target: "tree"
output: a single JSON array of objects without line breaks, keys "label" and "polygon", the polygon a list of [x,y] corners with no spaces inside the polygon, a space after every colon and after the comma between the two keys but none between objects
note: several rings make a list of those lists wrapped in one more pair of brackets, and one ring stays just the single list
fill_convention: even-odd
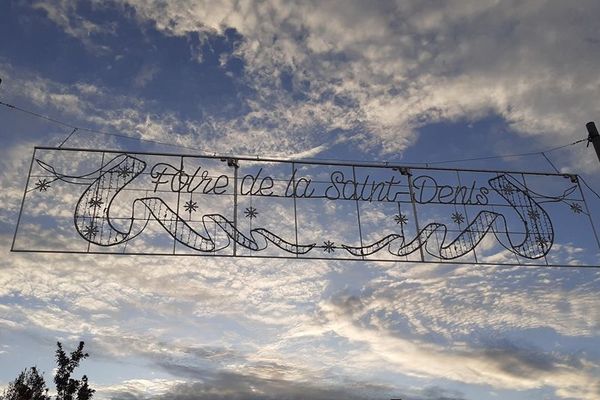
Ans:
[{"label": "tree", "polygon": [[58,369],[55,375],[54,380],[56,386],[57,394],[56,400],[87,400],[91,399],[95,390],[91,389],[88,384],[88,378],[84,374],[81,380],[72,379],[71,375],[79,365],[80,361],[88,357],[89,354],[83,352],[84,342],[80,341],[77,349],[68,356],[63,349],[61,343],[57,342],[56,358]]},{"label": "tree", "polygon": [[[84,343],[82,340],[79,344],[76,350],[67,355],[63,349],[61,343],[57,341],[56,360],[58,368],[54,378],[57,392],[56,400],[90,400],[95,390],[89,387],[87,375],[83,375],[81,380],[70,378],[74,371],[79,365],[80,361],[88,357],[89,353],[83,353]],[[8,387],[0,397],[0,400],[53,400],[47,395],[48,389],[45,383],[43,376],[39,374],[36,367],[32,367],[23,371],[13,382],[9,383]]]},{"label": "tree", "polygon": [[47,394],[48,389],[46,386],[43,376],[39,374],[36,367],[32,367],[29,369],[24,369],[14,381],[9,383],[8,387],[4,392],[0,399],[5,400],[50,400],[50,398]]}]

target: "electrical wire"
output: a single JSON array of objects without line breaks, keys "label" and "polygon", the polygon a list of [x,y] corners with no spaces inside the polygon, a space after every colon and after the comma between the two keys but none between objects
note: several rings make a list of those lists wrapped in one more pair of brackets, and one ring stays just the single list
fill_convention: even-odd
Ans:
[{"label": "electrical wire", "polygon": [[80,127],[49,117],[5,102],[0,101],[0,105],[4,106],[10,109],[16,110],[41,119],[76,130],[116,137],[132,140],[134,140],[156,144],[167,146],[182,148],[198,151],[205,151],[198,148],[181,145],[136,137],[123,134],[109,132],[91,129],[90,128]]},{"label": "electrical wire", "polygon": [[560,174],[560,172],[545,153],[546,152],[541,152],[541,154],[551,166],[557,174]]},{"label": "electrical wire", "polygon": [[599,199],[600,199],[600,194],[593,189],[585,180],[581,175],[578,175],[579,178],[590,191]]},{"label": "electrical wire", "polygon": [[[83,131],[92,133],[105,135],[155,144],[203,152],[206,152],[206,150],[194,147],[135,137],[123,134],[103,131],[77,126],[10,104],[0,101],[0,105],[4,106],[10,109],[19,111],[32,116],[73,129],[74,131],[65,139],[61,145],[64,144],[75,131]],[[554,169],[558,172],[556,168],[548,159],[544,153],[552,152],[584,142],[589,140],[587,137],[573,142],[550,148],[531,152],[512,154],[506,154],[491,156],[486,156],[470,158],[437,161],[422,163],[407,163],[405,164],[425,165],[425,166],[443,164],[472,161],[478,161],[504,158],[523,157],[537,155],[542,155],[548,160]],[[325,159],[309,158],[310,160],[329,161]],[[355,160],[335,160],[338,161],[357,161]]]},{"label": "electrical wire", "polygon": [[64,139],[58,147],[59,148],[61,148],[72,136],[74,134],[77,132],[78,128],[74,128],[70,134]]},{"label": "electrical wire", "polygon": [[430,162],[428,164],[432,165],[435,164],[440,164],[460,162],[469,161],[474,161],[494,159],[502,158],[521,157],[537,155],[555,151],[561,149],[578,144],[585,141],[588,141],[588,138],[584,138],[573,142],[559,146],[551,148],[538,151],[522,153],[512,154],[506,154],[493,156],[489,156],[470,158],[450,160]]}]

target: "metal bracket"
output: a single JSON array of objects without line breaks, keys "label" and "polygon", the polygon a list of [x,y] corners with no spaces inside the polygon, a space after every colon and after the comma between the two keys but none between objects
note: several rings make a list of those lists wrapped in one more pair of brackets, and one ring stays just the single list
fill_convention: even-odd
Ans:
[{"label": "metal bracket", "polygon": [[406,167],[393,167],[392,170],[400,172],[401,175],[406,176],[412,176],[412,172],[411,172],[410,168]]},{"label": "metal bracket", "polygon": [[239,160],[235,158],[221,158],[220,160],[224,162],[227,162],[227,164],[229,167],[233,167],[237,169],[239,168]]}]

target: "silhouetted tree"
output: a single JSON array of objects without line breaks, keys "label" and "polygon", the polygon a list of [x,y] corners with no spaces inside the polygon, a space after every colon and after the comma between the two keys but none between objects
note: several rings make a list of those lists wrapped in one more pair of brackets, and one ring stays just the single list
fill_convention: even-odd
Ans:
[{"label": "silhouetted tree", "polygon": [[[56,360],[58,368],[54,377],[57,393],[56,400],[90,400],[95,390],[89,387],[87,375],[85,375],[79,380],[70,378],[74,371],[79,365],[80,361],[88,357],[89,353],[83,353],[84,343],[82,340],[79,344],[76,350],[67,355],[63,349],[61,343],[57,341]],[[9,383],[8,387],[0,397],[0,400],[53,400],[47,395],[48,389],[45,383],[43,376],[39,374],[36,367],[32,367],[23,371],[13,382]]]},{"label": "silhouetted tree", "polygon": [[83,375],[81,384],[79,387],[77,394],[77,399],[80,400],[87,400],[91,399],[95,390],[90,388],[88,385],[88,379],[86,375]]},{"label": "silhouetted tree", "polygon": [[50,398],[47,394],[48,389],[46,386],[45,381],[42,375],[40,375],[36,367],[32,367],[21,372],[19,376],[14,381],[9,383],[8,387],[0,398],[2,400],[50,400]]},{"label": "silhouetted tree", "polygon": [[57,341],[56,359],[58,367],[54,380],[56,386],[57,394],[56,400],[87,400],[91,399],[95,391],[89,387],[87,376],[83,375],[81,380],[72,379],[71,375],[79,365],[80,361],[88,357],[89,354],[83,352],[84,342],[80,341],[77,349],[68,356],[63,349],[61,343]]}]

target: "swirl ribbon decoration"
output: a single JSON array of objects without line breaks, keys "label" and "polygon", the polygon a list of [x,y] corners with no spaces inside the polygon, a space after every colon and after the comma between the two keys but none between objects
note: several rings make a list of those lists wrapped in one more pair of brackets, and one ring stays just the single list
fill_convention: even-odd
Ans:
[{"label": "swirl ribbon decoration", "polygon": [[516,211],[526,227],[526,233],[520,243],[514,243],[509,233],[505,216],[499,213],[485,210],[479,212],[470,224],[454,239],[446,243],[448,230],[445,224],[437,223],[431,223],[425,226],[410,242],[406,243],[403,235],[391,234],[376,242],[363,247],[342,246],[351,254],[357,256],[367,256],[387,247],[390,253],[397,256],[404,256],[412,253],[422,247],[432,256],[444,260],[452,260],[463,256],[476,247],[490,230],[501,245],[516,255],[531,259],[541,258],[549,252],[554,239],[554,233],[551,221],[545,210],[516,182],[504,175],[488,180],[490,187],[506,200]]},{"label": "swirl ribbon decoration", "polygon": [[[101,246],[113,246],[122,244],[138,236],[145,228],[151,218],[155,219],[176,241],[188,247],[201,252],[216,252],[230,246],[230,238],[241,246],[254,251],[264,250],[270,242],[288,252],[296,254],[305,254],[313,248],[316,244],[296,245],[285,240],[263,228],[252,229],[248,237],[235,228],[233,224],[220,214],[207,214],[202,217],[203,232],[196,231],[161,199],[157,197],[138,198],[133,201],[129,226],[125,229],[115,227],[110,217],[110,209],[114,199],[125,187],[145,170],[146,162],[129,155],[120,155],[111,160],[102,168],[92,173],[77,177],[61,175],[52,170],[56,178],[69,182],[77,178],[82,178],[100,172],[98,178],[94,179],[80,197],[75,210],[74,221],[77,231],[86,241]],[[212,222],[227,234],[227,241],[219,246],[211,235],[207,225]],[[48,171],[50,166],[39,164]],[[100,207],[105,203],[107,207]],[[102,209],[98,215],[98,208]],[[149,212],[144,214],[144,209]]]}]

